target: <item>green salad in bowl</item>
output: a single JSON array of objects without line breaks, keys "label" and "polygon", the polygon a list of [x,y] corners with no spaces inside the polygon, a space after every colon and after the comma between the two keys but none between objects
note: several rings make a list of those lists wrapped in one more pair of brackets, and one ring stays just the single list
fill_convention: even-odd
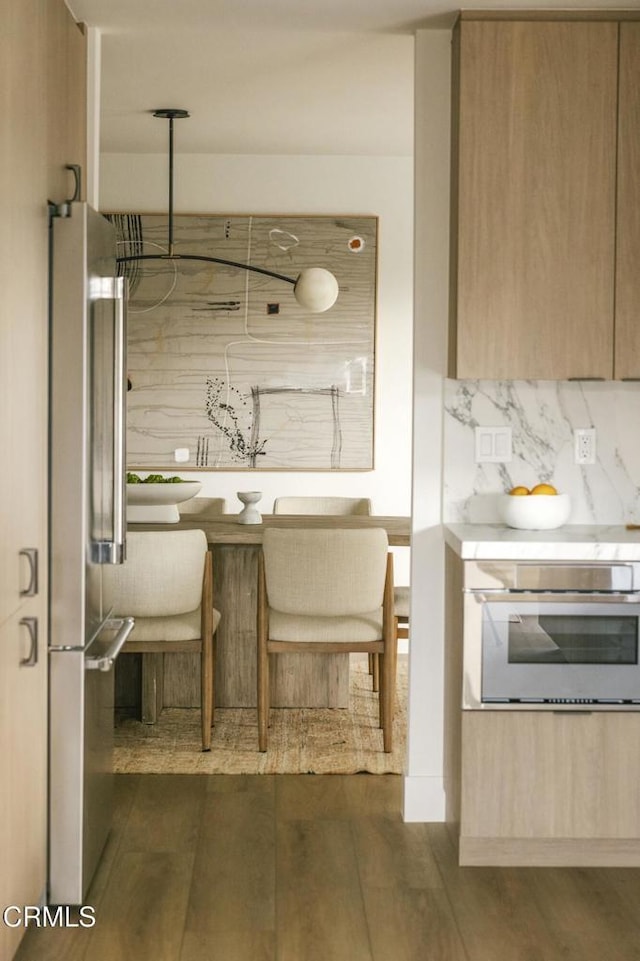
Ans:
[{"label": "green salad in bowl", "polygon": [[127,472],[126,480],[127,484],[138,484],[161,483],[186,483],[181,477],[177,476],[166,477],[160,474],[150,474],[145,478],[141,478],[138,474],[131,472]]}]

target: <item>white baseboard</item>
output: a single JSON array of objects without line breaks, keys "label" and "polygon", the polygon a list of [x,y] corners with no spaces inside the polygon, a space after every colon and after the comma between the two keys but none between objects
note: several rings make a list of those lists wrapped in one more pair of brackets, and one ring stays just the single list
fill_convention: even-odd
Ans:
[{"label": "white baseboard", "polygon": [[405,822],[445,822],[445,800],[444,781],[442,777],[428,776],[410,776],[406,775],[404,781],[403,818]]}]

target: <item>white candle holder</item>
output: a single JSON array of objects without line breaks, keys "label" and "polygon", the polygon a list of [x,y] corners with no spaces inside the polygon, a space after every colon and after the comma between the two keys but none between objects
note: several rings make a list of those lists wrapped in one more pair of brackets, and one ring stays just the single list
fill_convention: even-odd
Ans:
[{"label": "white candle holder", "polygon": [[253,491],[251,492],[237,492],[237,497],[245,506],[238,515],[237,522],[243,524],[258,524],[262,522],[262,516],[255,506],[262,496],[262,492]]}]

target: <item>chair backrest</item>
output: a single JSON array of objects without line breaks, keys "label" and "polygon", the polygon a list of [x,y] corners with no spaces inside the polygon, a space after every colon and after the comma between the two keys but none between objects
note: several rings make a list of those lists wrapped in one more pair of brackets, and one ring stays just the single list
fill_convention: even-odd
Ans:
[{"label": "chair backrest", "polygon": [[283,613],[313,616],[348,616],[372,612],[382,607],[387,563],[388,541],[386,531],[379,528],[340,530],[342,529],[320,530],[267,528],[263,536],[263,548],[268,606]]},{"label": "chair backrest", "polygon": [[103,571],[103,585],[105,605],[112,608],[115,616],[160,617],[177,615],[195,611],[201,604],[205,557],[207,550],[207,538],[202,530],[128,532],[127,537],[127,559],[122,565],[104,566]]},{"label": "chair backrest", "polygon": [[372,511],[371,501],[367,498],[296,496],[288,496],[275,498],[273,514],[311,515],[333,515],[337,516],[354,515],[371,515]]},{"label": "chair backrest", "polygon": [[202,515],[209,515],[216,516],[224,514],[226,510],[226,502],[224,498],[194,497],[178,505],[179,514]]}]

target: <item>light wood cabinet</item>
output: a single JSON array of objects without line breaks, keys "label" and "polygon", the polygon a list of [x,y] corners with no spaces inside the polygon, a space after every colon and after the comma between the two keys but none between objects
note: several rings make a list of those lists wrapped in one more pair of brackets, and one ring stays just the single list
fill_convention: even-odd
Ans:
[{"label": "light wood cabinet", "polygon": [[619,84],[618,176],[616,276],[615,377],[620,378],[640,379],[640,271],[638,266],[640,259],[640,22],[620,24]]},{"label": "light wood cabinet", "polygon": [[[48,200],[59,202],[72,194],[73,182],[65,168],[67,162],[85,163],[86,59],[84,38],[63,0],[9,0],[3,6],[3,28],[0,32],[0,75],[3,107],[0,117],[0,193],[3,215],[0,221],[0,261],[3,265],[0,329],[0,441],[4,459],[0,473],[0,810],[0,902],[3,906],[38,904],[45,891],[47,843],[47,482],[48,403]],[[0,924],[0,960],[8,961],[15,952],[24,930]],[[23,547],[38,550],[38,590],[30,597],[21,593],[30,581],[29,563],[19,555]],[[38,631],[38,658],[34,664],[24,664],[32,650],[30,629]]]},{"label": "light wood cabinet", "polygon": [[640,337],[635,320],[640,304],[640,292],[634,269],[640,248],[637,192],[638,154],[638,71],[637,24],[610,20],[463,19],[454,33],[451,306],[449,375],[457,378],[548,379],[640,377]]},{"label": "light wood cabinet", "polygon": [[462,721],[462,770],[460,835],[460,864],[510,864],[557,865],[567,864],[640,865],[640,715],[634,712],[464,711]]},{"label": "light wood cabinet", "polygon": [[[0,845],[2,852],[0,872],[2,906],[39,904],[44,893],[46,880],[47,780],[47,663],[45,635],[46,611],[41,598],[35,598],[11,616],[0,628],[0,674],[3,686],[3,698],[0,740],[2,752]],[[2,924],[0,928],[0,958],[5,961],[12,957],[24,932],[22,928],[11,928]],[[33,619],[33,630],[39,630],[37,661],[32,667],[23,664],[32,652],[30,632],[23,620],[28,617]]]},{"label": "light wood cabinet", "polygon": [[[46,140],[46,7],[42,2],[13,0],[7,7],[0,41],[3,66],[2,162],[0,186],[4,225],[0,258],[4,267],[0,359],[0,381],[4,395],[0,418],[4,462],[0,474],[3,527],[0,551],[1,616],[0,621],[0,676],[2,680],[2,713],[0,717],[0,900],[3,905],[37,904],[44,893],[46,877],[46,723],[47,691],[46,636],[42,636],[46,618],[46,569],[40,568],[40,592],[31,598],[20,594],[27,585],[27,573],[19,554],[21,548],[37,548],[41,563],[46,554],[47,231]],[[5,961],[14,954],[23,931],[0,924],[0,957]],[[32,630],[39,630],[39,657],[34,665],[21,664],[30,654],[30,637],[24,617],[32,618]]]}]

